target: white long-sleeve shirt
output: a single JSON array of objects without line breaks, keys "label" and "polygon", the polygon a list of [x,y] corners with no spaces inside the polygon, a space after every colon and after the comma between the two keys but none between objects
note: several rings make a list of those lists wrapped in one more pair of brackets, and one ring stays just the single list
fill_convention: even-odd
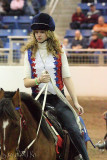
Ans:
[{"label": "white long-sleeve shirt", "polygon": [[[69,67],[66,54],[64,53],[61,54],[62,68],[62,78],[66,78],[71,76]],[[24,78],[31,78],[31,68],[28,58],[28,53],[26,50],[24,61]],[[43,42],[45,43],[38,43],[39,52],[41,56],[41,57],[45,64],[45,61],[48,55],[47,50],[47,45],[46,47],[47,43],[48,42]]]}]

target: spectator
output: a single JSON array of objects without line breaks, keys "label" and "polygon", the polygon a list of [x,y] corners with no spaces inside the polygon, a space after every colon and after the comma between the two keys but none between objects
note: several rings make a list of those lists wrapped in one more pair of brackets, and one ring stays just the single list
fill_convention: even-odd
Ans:
[{"label": "spectator", "polygon": [[69,52],[64,49],[69,49],[71,48],[71,44],[70,44],[68,39],[66,38],[63,39],[63,45],[62,43],[63,48],[65,51],[66,55],[69,56]]},{"label": "spectator", "polygon": [[84,39],[79,30],[76,30],[75,35],[75,37],[72,41],[72,49],[78,49],[87,48],[87,43],[86,39]]},{"label": "spectator", "polygon": [[81,8],[79,7],[77,7],[76,12],[73,14],[72,19],[72,23],[70,23],[70,28],[73,29],[79,29],[81,25],[81,24],[85,22],[85,17],[83,13],[82,12]]},{"label": "spectator", "polygon": [[24,13],[24,0],[12,0],[10,4],[11,11],[10,12],[11,15],[23,15]]},{"label": "spectator", "polygon": [[1,15],[5,15],[9,12],[10,8],[10,6],[8,0],[0,0],[0,13]]},{"label": "spectator", "polygon": [[98,24],[97,24],[93,27],[93,31],[97,32],[99,37],[102,39],[103,39],[104,47],[105,48],[107,48],[107,25],[104,21],[104,17],[102,16],[100,16],[98,20]]},{"label": "spectator", "polygon": [[27,0],[25,4],[24,11],[26,15],[34,15],[38,14],[40,9],[40,5],[38,1],[36,0]]},{"label": "spectator", "polygon": [[3,42],[0,38],[0,48],[3,48]]},{"label": "spectator", "polygon": [[91,4],[90,6],[90,10],[87,14],[86,23],[85,23],[81,25],[81,29],[92,29],[95,24],[97,24],[98,20],[98,18],[100,15],[100,11],[98,10],[96,10],[96,8],[94,4]]},{"label": "spectator", "polygon": [[8,14],[10,10],[10,4],[8,0],[3,0],[3,7],[6,12],[6,14]]},{"label": "spectator", "polygon": [[6,14],[6,12],[3,7],[3,2],[4,1],[0,0],[0,14]]},{"label": "spectator", "polygon": [[104,48],[104,45],[102,40],[98,38],[98,33],[97,32],[93,32],[92,35],[92,41],[90,43],[89,48],[96,49],[100,49]]}]

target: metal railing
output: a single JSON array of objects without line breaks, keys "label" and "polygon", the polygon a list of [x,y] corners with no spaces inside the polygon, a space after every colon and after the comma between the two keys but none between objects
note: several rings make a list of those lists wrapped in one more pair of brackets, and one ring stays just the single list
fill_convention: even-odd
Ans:
[{"label": "metal railing", "polygon": [[[23,63],[24,57],[24,53],[21,52],[21,50],[22,44],[23,46],[26,42],[30,37],[31,36],[8,36],[10,45],[10,65],[23,65],[24,61]],[[14,49],[14,44],[15,44],[19,45],[18,49],[16,49],[18,48]]]},{"label": "metal railing", "polygon": [[10,49],[8,49],[0,48],[0,65],[9,65],[9,64],[11,60],[10,61],[10,56],[11,54]]},{"label": "metal railing", "polygon": [[49,5],[49,11],[50,15],[52,15],[59,1],[60,0],[51,0],[50,4]]},{"label": "metal railing", "polygon": [[[66,52],[69,64],[69,65],[78,66],[107,66],[107,49],[81,49],[77,50],[73,49],[66,49],[65,52]],[[21,52],[21,47],[27,42],[25,41],[31,37],[29,36],[10,36],[8,37],[9,39],[10,47],[7,49],[1,48],[0,51],[0,65],[20,65],[20,66],[24,64],[24,53]],[[16,44],[16,48],[14,48],[14,44]]]},{"label": "metal railing", "polygon": [[107,49],[77,49],[79,50],[75,49],[65,49],[65,51],[67,55],[68,61],[70,65],[77,65],[81,66],[79,65],[84,66],[82,65],[89,66],[106,66],[107,64]]}]

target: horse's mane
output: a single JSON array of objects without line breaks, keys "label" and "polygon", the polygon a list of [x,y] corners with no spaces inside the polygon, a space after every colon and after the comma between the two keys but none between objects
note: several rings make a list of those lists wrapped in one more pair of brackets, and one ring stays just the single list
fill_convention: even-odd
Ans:
[{"label": "horse's mane", "polygon": [[34,120],[35,118],[37,122],[39,122],[41,115],[42,111],[41,110],[41,104],[35,100],[34,101],[33,97],[28,94],[22,92],[20,93],[21,95],[21,99],[26,105],[28,109],[31,113],[34,118]]},{"label": "horse's mane", "polygon": [[[30,112],[34,118],[34,120],[35,118],[37,122],[39,122],[41,115],[41,107],[40,103],[34,100],[29,94],[22,92],[20,92],[21,97],[21,101],[24,102]],[[15,92],[5,92],[5,98],[6,98],[10,99],[14,96]]]},{"label": "horse's mane", "polygon": [[11,100],[7,98],[4,98],[0,100],[0,118],[4,118],[8,117],[13,120],[18,120],[14,110],[11,106],[12,105]]},{"label": "horse's mane", "polygon": [[[24,102],[30,112],[35,120],[38,122],[39,122],[41,115],[42,111],[41,108],[41,104],[35,100],[34,101],[33,97],[26,93],[22,92],[20,92],[21,97],[21,101]],[[43,118],[41,126],[41,128],[47,138],[50,139],[52,136],[48,128],[44,118]],[[13,95],[14,97],[15,92],[8,92],[6,91],[4,95],[6,97],[4,98],[11,99],[12,99]]]}]

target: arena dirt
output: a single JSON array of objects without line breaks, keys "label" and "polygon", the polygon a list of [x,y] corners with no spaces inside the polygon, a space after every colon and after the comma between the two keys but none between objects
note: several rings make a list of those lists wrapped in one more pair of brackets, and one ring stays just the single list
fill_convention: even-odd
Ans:
[{"label": "arena dirt", "polygon": [[[94,144],[98,142],[100,140],[102,140],[106,132],[106,125],[105,121],[102,117],[103,112],[107,111],[107,97],[78,97],[78,98],[80,105],[84,107],[85,112],[82,117],[84,119],[89,135],[91,138]],[[92,145],[91,145],[89,141],[88,144],[88,151],[90,159],[91,160],[107,160],[107,151],[104,151],[103,153],[97,149],[94,149]],[[72,102],[68,96],[68,99],[71,103],[72,105]]]}]

